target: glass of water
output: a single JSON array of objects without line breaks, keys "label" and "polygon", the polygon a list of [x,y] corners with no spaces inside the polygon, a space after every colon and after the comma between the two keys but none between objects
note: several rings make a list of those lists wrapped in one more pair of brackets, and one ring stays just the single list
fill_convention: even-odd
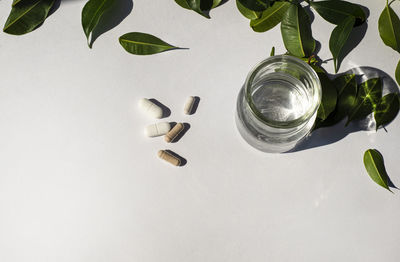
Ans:
[{"label": "glass of water", "polygon": [[238,96],[237,102],[236,119],[236,125],[242,137],[252,146],[262,151],[269,152],[285,152],[292,149],[305,137],[309,134],[314,124],[321,99],[322,94],[320,81],[316,73],[308,64],[297,58],[285,55],[281,55],[268,58],[260,63],[249,72],[245,83]]}]

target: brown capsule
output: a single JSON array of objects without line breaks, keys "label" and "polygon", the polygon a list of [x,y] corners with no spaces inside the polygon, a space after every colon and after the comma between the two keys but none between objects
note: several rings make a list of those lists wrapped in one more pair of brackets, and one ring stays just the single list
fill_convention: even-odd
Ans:
[{"label": "brown capsule", "polygon": [[165,135],[164,140],[168,143],[172,142],[183,130],[184,129],[184,125],[182,123],[178,123]]},{"label": "brown capsule", "polygon": [[175,156],[164,150],[159,150],[158,153],[159,158],[160,158],[171,164],[175,166],[180,166],[181,162],[180,159]]}]

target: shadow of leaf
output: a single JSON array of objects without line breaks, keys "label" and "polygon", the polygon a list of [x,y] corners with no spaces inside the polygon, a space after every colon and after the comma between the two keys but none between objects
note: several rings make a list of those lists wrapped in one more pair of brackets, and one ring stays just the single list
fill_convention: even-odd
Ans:
[{"label": "shadow of leaf", "polygon": [[[317,147],[325,146],[339,141],[343,139],[348,135],[355,132],[375,130],[375,121],[372,114],[364,119],[350,123],[350,125],[346,127],[344,126],[346,119],[333,126],[320,128],[314,131],[306,138],[302,141],[293,149],[287,152],[289,153],[301,151]],[[343,74],[356,74],[357,84],[360,84],[368,79],[380,77],[382,82],[383,93],[399,93],[398,87],[395,81],[386,73],[379,69],[371,67],[358,67],[347,71]],[[338,74],[336,77],[340,76],[342,74]]]}]

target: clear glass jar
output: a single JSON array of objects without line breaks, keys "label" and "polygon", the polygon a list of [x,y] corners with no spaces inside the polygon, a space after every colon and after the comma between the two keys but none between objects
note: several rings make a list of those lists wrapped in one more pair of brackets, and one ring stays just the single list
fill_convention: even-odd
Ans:
[{"label": "clear glass jar", "polygon": [[260,63],[250,71],[237,99],[236,122],[237,127],[241,135],[249,144],[258,149],[265,152],[285,152],[292,149],[305,137],[309,134],[314,124],[321,99],[322,94],[320,81],[316,73],[308,64],[297,58],[285,55],[281,55],[268,58]]}]

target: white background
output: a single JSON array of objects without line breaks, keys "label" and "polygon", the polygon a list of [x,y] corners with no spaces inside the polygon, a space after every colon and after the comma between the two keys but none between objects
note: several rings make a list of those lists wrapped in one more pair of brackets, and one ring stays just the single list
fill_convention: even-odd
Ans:
[{"label": "white background", "polygon": [[[237,10],[233,0],[212,11],[210,20],[180,7],[172,0],[135,0],[132,12],[120,25],[100,36],[90,51],[79,21],[84,1],[65,0],[38,30],[24,36],[0,35],[0,262],[63,262],[138,261],[142,262],[279,261],[400,261],[400,191],[394,189],[394,195],[375,184],[367,175],[362,160],[364,150],[376,147],[384,156],[387,170],[394,184],[400,186],[399,151],[399,117],[384,130],[354,132],[333,143],[326,142],[338,133],[345,133],[344,124],[317,131],[311,143],[320,145],[293,153],[281,154],[268,154],[257,151],[245,143],[237,132],[234,121],[236,97],[250,69],[268,55],[273,45],[279,54],[285,51],[278,26],[266,33],[255,33]],[[386,1],[366,0],[362,4],[369,8],[368,30],[363,40],[343,61],[340,72],[359,66],[376,67],[393,77],[400,55],[384,45],[379,37],[377,21]],[[142,129],[155,121],[138,112],[137,103],[141,97],[155,98],[170,108],[172,115],[164,121],[184,121],[192,126],[178,143],[166,144],[162,138],[145,138]],[[118,36],[131,31],[147,32],[175,45],[188,48],[145,57],[130,55],[118,44]],[[312,34],[323,44],[319,56],[324,59],[331,58],[328,42],[333,25],[324,22],[316,15]],[[171,149],[188,160],[186,166],[177,168],[157,159],[158,149]],[[188,95],[198,95],[201,99],[196,115],[183,115],[183,105]],[[3,0],[0,4],[0,23],[4,25],[12,2]],[[330,72],[334,72],[331,60],[324,67]],[[393,4],[399,14],[399,2]]]}]

